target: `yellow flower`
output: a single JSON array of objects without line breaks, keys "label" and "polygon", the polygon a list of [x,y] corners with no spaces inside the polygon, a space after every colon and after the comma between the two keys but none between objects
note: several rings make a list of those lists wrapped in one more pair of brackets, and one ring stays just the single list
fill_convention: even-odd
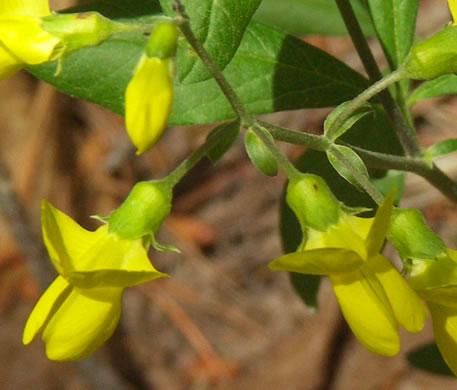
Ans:
[{"label": "yellow flower", "polygon": [[42,339],[46,345],[46,353],[49,359],[61,361],[79,360],[87,357],[110,337],[119,320],[121,309],[121,296],[125,288],[159,278],[168,276],[157,271],[150,263],[141,238],[134,240],[122,240],[114,233],[108,233],[108,225],[104,225],[93,232],[85,230],[70,218],[46,202],[42,203],[42,222],[43,238],[52,262],[59,275],[39,300],[28,319],[24,330],[23,339],[24,344],[29,344],[38,333],[42,331]]},{"label": "yellow flower", "polygon": [[176,49],[177,33],[177,28],[171,24],[166,23],[157,25],[151,35],[148,45],[137,66],[133,77],[127,87],[125,95],[125,118],[128,135],[137,149],[137,154],[141,154],[153,146],[161,136],[166,126],[171,108],[173,96],[174,58]]},{"label": "yellow flower", "polygon": [[431,313],[433,329],[436,343],[444,359],[451,370],[457,375],[457,252],[451,249],[447,248],[444,254],[436,260],[413,260],[409,282],[413,288],[427,303]]},{"label": "yellow flower", "polygon": [[[398,353],[400,346],[398,331],[398,323],[411,332],[418,332],[423,328],[427,312],[423,303],[387,259],[379,253],[382,247],[389,224],[393,201],[393,193],[390,193],[379,208],[374,218],[362,218],[350,215],[335,207],[331,214],[339,213],[336,222],[329,224],[325,231],[314,228],[307,228],[305,232],[306,238],[302,251],[282,256],[269,264],[272,270],[282,270],[307,274],[328,275],[344,316],[355,335],[368,350],[387,356],[392,356]],[[315,213],[325,214],[325,221],[333,221],[335,217],[329,215],[326,209],[318,208]],[[315,193],[321,193],[326,190],[314,183]],[[315,209],[318,203],[313,203]],[[330,203],[328,197],[325,202]],[[307,218],[312,214],[308,213]]]},{"label": "yellow flower", "polygon": [[457,0],[448,0],[448,4],[450,11],[452,15],[453,21],[453,25],[457,25]]},{"label": "yellow flower", "polygon": [[4,79],[10,76],[28,64],[39,64],[53,59],[54,48],[60,43],[60,39],[43,30],[41,26],[42,22],[41,18],[51,15],[48,4],[48,0],[4,0],[0,2],[0,79]]}]

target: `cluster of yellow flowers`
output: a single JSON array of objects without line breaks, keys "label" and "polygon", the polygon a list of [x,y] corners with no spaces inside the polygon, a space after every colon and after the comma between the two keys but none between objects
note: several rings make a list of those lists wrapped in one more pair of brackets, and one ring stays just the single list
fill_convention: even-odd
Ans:
[{"label": "cluster of yellow flowers", "polygon": [[[303,230],[303,241],[295,253],[285,255],[270,263],[270,269],[329,276],[343,314],[355,335],[368,350],[387,356],[396,355],[400,349],[399,324],[411,332],[419,332],[423,328],[428,312],[425,301],[431,313],[437,344],[450,368],[457,374],[457,252],[446,248],[436,237],[436,250],[428,252],[421,249],[432,233],[421,219],[407,217],[409,211],[396,210],[393,216],[393,193],[388,194],[373,218],[361,218],[350,213],[333,195],[322,178],[312,175],[303,175],[289,182],[286,201],[297,216]],[[105,224],[93,232],[85,230],[70,218],[44,201],[42,207],[42,228],[44,241],[52,262],[59,275],[43,295],[30,315],[24,330],[23,341],[27,345],[41,331],[49,359],[63,361],[84,359],[109,338],[119,321],[122,291],[127,287],[169,276],[156,270],[149,261],[147,251],[151,245],[159,249],[168,249],[156,242],[154,236],[170,210],[172,189],[160,182],[145,182],[137,184],[121,207],[104,220]],[[47,0],[3,0],[0,5],[0,79],[7,78],[25,66],[63,59],[71,52],[89,46],[97,45],[113,34],[123,31],[123,27],[95,13],[58,15],[50,12]],[[158,140],[166,125],[173,98],[174,59],[179,31],[172,23],[161,23],[153,30],[125,93],[125,111],[127,131],[139,154],[147,150]],[[380,252],[384,243],[387,234],[408,264],[411,277],[407,281]],[[449,5],[455,19],[457,15],[457,0],[450,0]]]}]

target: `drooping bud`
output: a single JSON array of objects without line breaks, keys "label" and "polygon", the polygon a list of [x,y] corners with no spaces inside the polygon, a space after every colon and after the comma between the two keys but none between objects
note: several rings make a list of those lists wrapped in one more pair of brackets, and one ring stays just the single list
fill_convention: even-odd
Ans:
[{"label": "drooping bud", "polygon": [[85,47],[95,46],[99,44],[115,33],[127,31],[131,28],[127,25],[115,22],[108,19],[96,12],[85,12],[87,13],[65,14],[55,14],[42,18],[42,22],[41,26],[43,30],[60,39],[60,45],[54,49],[54,60],[75,51]]},{"label": "drooping bud", "polygon": [[125,116],[127,132],[133,143],[137,148],[137,154],[141,154],[152,147],[158,141],[166,126],[171,108],[173,97],[173,82],[175,63],[175,56],[178,34],[178,30],[174,24],[165,23],[157,25],[153,31],[143,54],[136,68],[135,73],[126,90],[125,97]]},{"label": "drooping bud", "polygon": [[440,238],[434,234],[428,226],[423,216],[418,210],[412,209],[395,209],[392,214],[391,223],[388,232],[388,237],[403,259],[416,259],[429,260],[436,259],[446,253],[446,247]]},{"label": "drooping bud", "polygon": [[457,72],[457,26],[453,25],[446,28],[428,39],[413,46],[402,67],[407,77],[417,80],[426,80],[435,78],[442,75]]},{"label": "drooping bud", "polygon": [[109,232],[115,233],[122,239],[135,239],[147,236],[154,238],[155,233],[157,233],[163,221],[171,211],[172,189],[162,181],[144,181],[136,184],[120,207],[111,214],[108,219],[108,224]]},{"label": "drooping bud", "polygon": [[296,215],[303,229],[312,228],[321,231],[325,231],[332,225],[336,224],[339,220],[341,208],[340,202],[336,199],[324,180],[320,176],[309,174],[303,174],[298,179],[290,180],[287,190],[286,201]]}]

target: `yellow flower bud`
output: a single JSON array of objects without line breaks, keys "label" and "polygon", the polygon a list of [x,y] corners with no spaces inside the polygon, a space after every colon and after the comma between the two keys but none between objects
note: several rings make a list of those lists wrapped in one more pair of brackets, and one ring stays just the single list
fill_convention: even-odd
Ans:
[{"label": "yellow flower bud", "polygon": [[135,73],[126,90],[125,97],[125,118],[128,135],[137,149],[137,154],[141,154],[152,147],[158,141],[166,126],[173,101],[173,82],[175,62],[175,55],[178,32],[176,27],[171,24],[158,24],[152,33],[147,46],[136,68]]}]

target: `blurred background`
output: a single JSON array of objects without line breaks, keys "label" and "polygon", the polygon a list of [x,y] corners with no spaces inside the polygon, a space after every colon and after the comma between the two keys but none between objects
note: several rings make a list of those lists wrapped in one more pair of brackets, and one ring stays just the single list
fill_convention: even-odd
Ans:
[{"label": "blurred background", "polygon": [[[0,83],[0,121],[2,129],[0,148],[0,390],[37,389],[124,389],[179,390],[183,389],[342,390],[366,389],[387,390],[437,390],[456,389],[455,378],[426,374],[410,366],[405,359],[405,352],[432,339],[430,325],[419,335],[402,334],[402,351],[396,358],[384,358],[368,352],[355,340],[342,319],[329,283],[325,281],[319,295],[320,313],[310,313],[293,291],[285,273],[269,271],[265,264],[282,253],[278,227],[280,198],[285,177],[265,178],[248,163],[241,138],[215,167],[205,159],[176,188],[173,211],[160,232],[159,241],[177,246],[183,254],[151,252],[151,260],[158,270],[172,274],[171,280],[160,280],[128,290],[124,296],[122,321],[113,338],[90,358],[80,363],[56,363],[47,360],[39,337],[26,348],[21,341],[25,321],[43,290],[55,276],[41,242],[40,233],[40,201],[45,198],[90,230],[98,225],[89,215],[108,213],[119,205],[137,180],[163,177],[202,142],[212,126],[170,128],[155,148],[138,158],[126,135],[122,118],[92,104],[73,99],[23,72]],[[456,246],[457,209],[437,191],[416,176],[408,175],[403,206],[420,208],[433,228],[451,248]],[[426,101],[416,105],[414,113],[423,147],[456,135],[457,127],[457,97],[446,97]],[[450,19],[445,0],[422,0],[417,32],[419,37],[426,37],[441,29]],[[328,109],[287,112],[266,116],[266,120],[299,130],[319,132]],[[359,61],[348,38],[307,37],[308,41],[362,71]],[[457,178],[457,159],[451,155],[439,161],[439,166],[453,177]],[[76,0],[51,0],[51,9],[58,10],[77,4]],[[304,152],[302,148],[282,145],[292,159]],[[382,63],[380,47],[373,43],[373,50]]]}]

